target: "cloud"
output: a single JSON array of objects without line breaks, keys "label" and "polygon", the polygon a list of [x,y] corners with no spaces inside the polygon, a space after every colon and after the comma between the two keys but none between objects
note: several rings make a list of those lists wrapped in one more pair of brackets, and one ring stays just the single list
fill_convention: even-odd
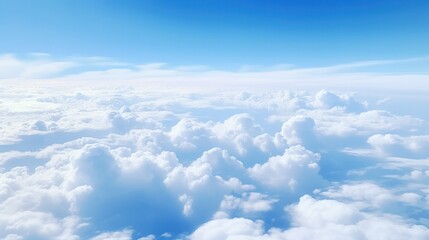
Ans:
[{"label": "cloud", "polygon": [[311,145],[315,143],[315,122],[312,118],[299,115],[292,117],[285,122],[283,124],[281,129],[280,134],[286,141],[290,146],[295,145],[299,145],[299,144],[307,146],[307,145]]},{"label": "cloud", "polygon": [[363,110],[365,109],[364,104],[361,103],[356,101],[355,99],[350,96],[346,95],[340,96],[325,90],[320,90],[316,95],[313,104],[316,107],[324,109],[330,109],[336,107],[344,108],[349,111],[354,111],[358,112]]},{"label": "cloud", "polygon": [[357,208],[351,205],[349,205],[333,200],[325,200],[317,201],[307,195],[303,195],[305,196],[301,197],[299,203],[291,207],[290,207],[289,211],[293,218],[293,225],[311,228],[322,228],[330,224],[335,224],[350,225],[360,221],[363,217]]},{"label": "cloud", "polygon": [[232,195],[226,195],[222,201],[220,207],[220,212],[216,213],[215,216],[222,216],[229,213],[237,210],[245,214],[253,213],[271,211],[273,203],[277,202],[277,199],[273,199],[268,195],[255,192],[246,192],[242,193],[240,197],[236,197]]},{"label": "cloud", "polygon": [[303,146],[297,145],[286,149],[283,155],[271,157],[265,164],[257,164],[248,170],[251,177],[259,181],[266,186],[283,191],[294,191],[304,189],[308,189],[315,185],[319,184],[321,179],[318,174],[319,168],[318,162],[320,158],[319,155],[307,150]]},{"label": "cloud", "polygon": [[242,218],[235,218],[233,219],[221,219],[213,220],[203,225],[196,230],[190,237],[190,239],[195,240],[199,240],[232,239],[241,239],[254,237],[259,236],[263,233],[263,228],[261,222],[254,222],[250,220]]},{"label": "cloud", "polygon": [[309,90],[318,91],[321,87],[320,83],[323,82],[323,88],[334,89],[338,91],[352,91],[391,92],[397,91],[404,92],[419,92],[427,90],[427,74],[395,74],[379,72],[359,72],[355,70],[364,67],[394,64],[405,64],[415,62],[426,62],[429,57],[418,57],[405,59],[375,60],[355,62],[322,67],[292,68],[279,68],[275,65],[263,71],[236,71],[214,70],[199,66],[169,66],[164,63],[133,64],[120,62],[104,57],[72,57],[64,59],[55,59],[50,56],[31,55],[27,57],[17,57],[10,54],[0,56],[0,77],[3,83],[14,86],[15,81],[30,82],[34,85],[46,87],[50,85],[75,86],[84,86],[88,84],[101,87],[106,85],[113,86],[134,86],[148,90],[167,91],[210,90],[208,91],[242,90],[245,85],[247,90],[276,90],[293,86],[294,90]]},{"label": "cloud", "polygon": [[77,64],[71,61],[54,61],[46,60],[43,56],[39,57],[35,56],[35,58],[28,60],[22,60],[11,54],[4,55],[0,55],[0,79],[20,79],[31,78],[48,77],[61,72],[65,70],[76,66]]},{"label": "cloud", "polygon": [[420,239],[426,239],[429,235],[429,229],[421,225],[415,225],[408,223],[396,216],[386,215],[369,214],[362,211],[350,204],[346,204],[333,200],[317,200],[307,195],[300,198],[299,203],[288,208],[288,211],[292,216],[294,227],[285,231],[284,239],[305,239],[317,237],[320,239],[379,239],[380,237],[384,239],[401,239],[405,238]]},{"label": "cloud", "polygon": [[[217,147],[203,153],[201,157],[194,161],[187,167],[180,165],[173,169],[166,177],[164,181],[167,187],[178,194],[179,198],[183,205],[183,213],[188,216],[192,216],[196,218],[207,218],[214,213],[218,207],[224,195],[233,192],[242,192],[254,188],[250,185],[243,184],[237,177],[241,177],[246,173],[242,163],[233,157],[229,156],[228,152]],[[208,193],[207,189],[212,189]]]},{"label": "cloud", "polygon": [[316,122],[316,130],[325,135],[337,135],[341,136],[354,135],[367,135],[374,132],[389,132],[396,131],[409,132],[417,128],[423,124],[423,120],[421,119],[409,116],[400,116],[394,115],[389,112],[381,110],[370,110],[358,114],[352,113],[345,113],[340,110],[334,110],[336,109],[326,112],[315,111],[309,114]]},{"label": "cloud", "polygon": [[415,158],[425,158],[429,157],[429,153],[428,149],[429,145],[429,135],[416,136],[404,137],[394,134],[377,134],[368,138],[368,143],[380,154],[390,156],[404,157]]},{"label": "cloud", "polygon": [[353,200],[358,201],[364,204],[369,204],[375,206],[380,206],[390,201],[394,201],[395,197],[390,191],[372,183],[360,183],[358,184],[349,184],[341,185],[339,189],[332,188],[327,191],[322,193],[322,195],[332,198],[337,198],[341,199],[348,198]]},{"label": "cloud", "polygon": [[[386,238],[404,237],[415,239],[427,238],[428,175],[426,143],[427,115],[408,113],[408,108],[384,110],[385,105],[377,105],[377,101],[386,97],[347,92],[322,90],[317,85],[317,91],[296,91],[280,88],[273,91],[241,89],[237,91],[165,91],[124,87],[98,87],[94,84],[83,88],[57,86],[28,88],[1,86],[0,99],[0,239],[105,239],[114,238],[141,239],[189,238],[194,239],[309,239],[314,238],[373,239],[380,234]],[[113,79],[121,74],[135,74],[136,81],[143,73],[157,81],[161,78],[185,77],[188,73],[206,75],[207,70],[173,69],[161,63],[135,67],[116,65],[111,72],[101,69],[87,75],[96,76],[108,75]],[[249,73],[237,73],[237,77],[251,77]],[[233,74],[208,70],[221,76]],[[394,104],[399,100],[393,96],[390,101]]]},{"label": "cloud", "polygon": [[315,68],[316,70],[323,71],[335,71],[347,69],[351,69],[364,67],[382,65],[398,64],[402,63],[415,62],[424,62],[429,60],[429,56],[423,56],[425,57],[420,57],[401,59],[381,60],[374,60],[355,62],[354,63],[340,64],[332,66],[327,67]]},{"label": "cloud", "polygon": [[176,125],[171,128],[170,135],[172,139],[174,145],[175,145],[181,149],[188,150],[193,150],[197,148],[196,144],[206,143],[209,142],[212,135],[209,127],[202,123],[197,122],[196,120],[184,118],[179,121]]},{"label": "cloud", "polygon": [[132,239],[132,231],[130,230],[122,230],[124,231],[110,232],[102,233],[90,239],[93,240],[128,240]]},{"label": "cloud", "polygon": [[156,239],[154,235],[150,234],[152,235],[150,235],[143,237],[142,237],[137,240],[155,240]]},{"label": "cloud", "polygon": [[244,218],[224,218],[212,220],[204,224],[189,236],[190,239],[245,239],[266,240],[277,239],[282,240],[299,239],[375,239],[402,239],[406,238],[415,239],[426,239],[429,235],[429,229],[422,225],[417,225],[409,223],[397,216],[372,214],[364,212],[352,204],[348,204],[333,200],[317,200],[308,195],[303,195],[297,204],[290,205],[286,209],[291,216],[292,223],[292,227],[288,229],[272,228],[265,232],[262,221],[254,221]]}]

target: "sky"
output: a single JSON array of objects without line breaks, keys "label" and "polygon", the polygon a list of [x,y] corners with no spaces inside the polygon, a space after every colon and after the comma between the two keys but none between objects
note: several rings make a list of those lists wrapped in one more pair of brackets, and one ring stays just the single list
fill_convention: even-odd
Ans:
[{"label": "sky", "polygon": [[429,239],[429,111],[429,2],[421,0],[282,1],[278,0],[183,0],[179,1],[149,0],[96,1],[92,0],[0,0],[0,239],[11,240],[242,240],[291,240],[324,239],[377,240]]},{"label": "sky", "polygon": [[[39,52],[52,54],[57,57],[80,56],[102,56],[135,63],[160,62],[176,65],[205,65],[218,69],[237,69],[243,65],[269,66],[279,64],[289,64],[305,67],[323,66],[368,60],[398,59],[427,56],[429,51],[429,2],[422,0],[403,1],[399,0],[359,0],[343,1],[333,0],[321,1],[307,0],[301,1],[293,0],[281,1],[277,0],[261,1],[233,0],[205,1],[189,0],[183,1],[147,0],[143,1],[129,0],[119,1],[43,0],[36,2],[29,0],[1,0],[0,5],[0,34],[2,38],[0,52],[5,53],[25,54],[31,52]],[[409,67],[409,71],[423,71],[423,67]]]}]

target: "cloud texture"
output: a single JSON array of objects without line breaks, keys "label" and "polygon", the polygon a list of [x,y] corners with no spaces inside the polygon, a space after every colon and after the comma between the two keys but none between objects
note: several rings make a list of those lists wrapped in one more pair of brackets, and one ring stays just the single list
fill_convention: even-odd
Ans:
[{"label": "cloud texture", "polygon": [[[8,86],[0,89],[0,238],[7,239],[196,239],[425,239],[429,238],[428,206],[429,202],[429,163],[427,116],[417,111],[388,107],[386,97],[325,90],[311,91],[291,91],[287,90],[208,92],[150,91],[141,87],[83,88],[40,87],[29,88]],[[18,78],[32,76],[54,77],[57,72],[76,67],[75,60],[52,66],[48,60],[25,63],[10,55],[0,58],[0,66],[12,72],[2,72],[2,78]],[[149,71],[159,77],[173,73],[154,65],[124,72]],[[124,66],[104,59],[93,59],[90,64]],[[86,76],[102,76],[105,70]],[[19,69],[28,69],[18,76]],[[109,70],[114,75],[120,70]]]}]

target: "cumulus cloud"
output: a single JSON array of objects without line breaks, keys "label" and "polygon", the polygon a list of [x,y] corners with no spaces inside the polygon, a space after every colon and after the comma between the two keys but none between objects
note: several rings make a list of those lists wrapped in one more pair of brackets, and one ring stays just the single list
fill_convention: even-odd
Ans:
[{"label": "cumulus cloud", "polygon": [[110,232],[102,233],[90,239],[93,240],[130,240],[132,235],[132,231],[128,230],[123,230],[125,231]]},{"label": "cumulus cloud", "polygon": [[150,234],[150,235],[143,237],[142,237],[137,240],[155,240],[156,239],[154,235]]},{"label": "cumulus cloud", "polygon": [[251,177],[259,181],[266,186],[285,191],[292,191],[311,188],[314,185],[320,184],[321,179],[318,174],[319,168],[318,162],[320,158],[319,155],[307,150],[303,146],[297,145],[286,149],[283,155],[271,157],[265,164],[257,164],[248,170]]},{"label": "cumulus cloud", "polygon": [[379,153],[383,155],[392,156],[404,157],[417,158],[425,158],[429,157],[429,153],[428,149],[429,145],[429,135],[404,137],[396,134],[377,134],[368,138],[367,142]]},{"label": "cumulus cloud", "polygon": [[221,203],[219,211],[215,214],[215,218],[223,217],[227,216],[231,213],[238,211],[240,215],[251,214],[261,212],[266,212],[272,210],[273,206],[272,205],[278,200],[273,198],[268,195],[255,192],[247,192],[240,194],[242,195],[238,197],[231,195],[225,195]]},{"label": "cumulus cloud", "polygon": [[284,122],[281,129],[280,134],[284,138],[285,138],[288,145],[315,145],[315,123],[312,118],[298,115],[291,118]]},{"label": "cumulus cloud", "polygon": [[199,240],[232,239],[242,239],[260,236],[263,234],[263,227],[261,222],[255,222],[248,219],[240,218],[236,218],[232,219],[221,219],[213,220],[204,224],[195,231],[190,237],[190,239],[195,240]]},{"label": "cumulus cloud", "polygon": [[429,235],[429,228],[422,225],[418,225],[409,223],[397,216],[364,212],[352,204],[348,204],[333,200],[317,200],[308,195],[303,195],[297,204],[290,205],[286,209],[291,216],[292,223],[292,227],[287,229],[276,228],[272,228],[266,231],[261,221],[254,221],[244,218],[223,218],[210,221],[202,225],[194,232],[190,235],[190,239],[261,239],[279,239],[283,240],[302,239],[378,239],[402,239],[406,238],[415,239],[426,239]]},{"label": "cumulus cloud", "polygon": [[425,226],[406,223],[403,219],[390,215],[380,215],[363,212],[351,204],[347,204],[334,200],[317,200],[307,195],[300,198],[299,203],[288,208],[288,212],[291,214],[294,227],[284,232],[284,239],[306,239],[310,238],[329,239],[401,239],[405,238],[418,239],[426,239],[429,235],[429,229]]},{"label": "cumulus cloud", "polygon": [[[152,92],[135,88],[98,88],[60,89],[30,88],[23,91],[17,87],[1,87],[0,100],[0,238],[11,239],[155,239],[175,238],[206,239],[309,239],[313,238],[372,239],[376,237],[422,239],[427,238],[427,210],[429,195],[428,182],[426,124],[424,116],[415,117],[387,111],[365,102],[351,94],[325,90],[310,92],[282,90],[274,91],[188,92]],[[146,74],[173,74],[190,69],[167,70],[165,65],[151,65],[132,70],[114,70],[111,74],[128,73],[136,71],[150,71]]]},{"label": "cumulus cloud", "polygon": [[349,95],[337,95],[328,91],[324,90],[320,90],[315,96],[314,102],[311,104],[318,108],[329,109],[336,107],[339,108],[344,108],[345,110],[352,111],[361,111],[365,109],[365,108],[364,104],[357,101]]},{"label": "cumulus cloud", "polygon": [[213,137],[210,131],[210,128],[204,124],[192,119],[184,118],[179,121],[176,125],[171,128],[170,134],[172,141],[174,145],[181,149],[188,150],[194,150],[197,148],[196,144],[205,144],[210,141],[210,137]]},{"label": "cumulus cloud", "polygon": [[322,195],[332,198],[348,198],[353,200],[358,201],[364,204],[370,204],[375,206],[379,206],[389,201],[394,201],[395,197],[390,191],[372,183],[360,183],[356,184],[348,184],[342,185],[338,188],[333,188],[329,189],[325,192],[322,193]]},{"label": "cumulus cloud", "polygon": [[242,163],[234,157],[229,156],[228,152],[219,148],[215,148],[203,153],[202,156],[193,162],[187,167],[180,165],[173,169],[166,177],[164,182],[169,189],[178,194],[183,205],[183,213],[188,216],[192,215],[196,218],[208,218],[218,207],[224,195],[233,192],[242,192],[248,190],[253,189],[253,186],[242,183],[237,177],[241,177],[246,173]]}]

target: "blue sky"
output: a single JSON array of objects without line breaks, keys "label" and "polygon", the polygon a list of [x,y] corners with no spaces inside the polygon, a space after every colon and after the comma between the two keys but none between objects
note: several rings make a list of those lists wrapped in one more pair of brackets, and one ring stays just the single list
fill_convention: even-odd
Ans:
[{"label": "blue sky", "polygon": [[[425,56],[429,54],[429,2],[424,0],[413,0],[407,1],[389,0],[313,1],[307,0],[281,1],[275,0],[263,1],[235,0],[199,1],[195,0],[177,1],[154,0],[138,1],[131,0],[117,1],[100,1],[66,0],[62,1],[44,0],[39,1],[23,0],[0,0],[0,53],[25,54],[31,52],[42,52],[51,54],[57,57],[80,56],[102,56],[135,63],[150,62],[163,62],[175,65],[205,65],[219,69],[236,69],[243,65],[271,66],[277,64],[293,64],[300,67],[322,66],[366,60],[383,59],[396,59]],[[405,66],[405,70],[414,71],[421,71],[426,66]]]}]

